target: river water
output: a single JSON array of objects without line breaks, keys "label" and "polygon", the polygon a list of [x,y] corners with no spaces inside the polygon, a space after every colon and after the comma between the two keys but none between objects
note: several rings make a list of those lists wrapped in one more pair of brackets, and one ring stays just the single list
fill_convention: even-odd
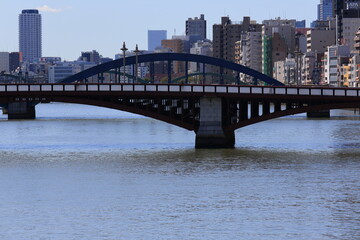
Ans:
[{"label": "river water", "polygon": [[331,120],[311,120],[302,115],[287,117],[249,126],[236,131],[236,148],[228,150],[194,150],[194,133],[157,121],[118,111],[79,105],[59,104],[41,104],[37,106],[37,120],[25,121],[7,121],[5,116],[0,116],[0,239],[16,240],[29,239],[112,239],[200,239],[289,240],[360,239],[360,116],[350,111],[333,111]]}]

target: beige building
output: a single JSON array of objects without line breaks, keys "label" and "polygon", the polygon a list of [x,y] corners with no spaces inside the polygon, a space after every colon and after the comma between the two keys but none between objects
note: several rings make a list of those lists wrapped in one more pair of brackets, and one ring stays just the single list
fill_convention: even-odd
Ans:
[{"label": "beige building", "polygon": [[355,34],[354,41],[354,52],[355,54],[360,55],[360,26]]},{"label": "beige building", "polygon": [[335,44],[336,42],[336,31],[334,30],[324,30],[312,29],[307,31],[307,52],[309,52],[324,53],[327,49],[327,47]]},{"label": "beige building", "polygon": [[[173,39],[169,40],[162,40],[161,43],[163,48],[166,48],[171,50],[172,52],[177,53],[183,53],[184,51],[184,41],[180,39]],[[185,71],[185,66],[183,62],[179,62],[175,61],[173,63],[172,70],[173,68],[173,73],[177,74],[186,72]]]}]

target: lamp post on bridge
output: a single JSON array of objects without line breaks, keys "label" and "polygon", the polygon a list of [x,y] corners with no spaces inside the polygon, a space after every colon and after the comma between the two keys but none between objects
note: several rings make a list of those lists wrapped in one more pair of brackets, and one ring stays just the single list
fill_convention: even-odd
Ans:
[{"label": "lamp post on bridge", "polygon": [[134,51],[136,57],[135,70],[135,83],[137,83],[138,77],[138,55],[140,52],[138,48],[138,44],[136,44],[136,47]]},{"label": "lamp post on bridge", "polygon": [[126,58],[126,52],[128,49],[127,50],[126,45],[124,41],[123,43],[123,47],[119,50],[122,50],[123,54],[123,75],[124,83],[126,79],[125,76],[126,68],[125,70]]}]

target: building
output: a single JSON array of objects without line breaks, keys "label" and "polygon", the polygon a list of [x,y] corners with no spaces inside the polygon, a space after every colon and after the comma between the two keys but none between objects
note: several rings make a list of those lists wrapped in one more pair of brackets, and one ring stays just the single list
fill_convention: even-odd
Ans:
[{"label": "building", "polygon": [[296,20],[292,19],[291,20],[287,19],[275,18],[277,19],[265,20],[263,21],[263,25],[262,32],[263,36],[272,36],[272,34],[277,33],[279,34],[281,38],[283,38],[286,43],[289,53],[293,53],[295,49],[295,34]]},{"label": "building", "polygon": [[358,14],[360,7],[360,1],[358,0],[332,0],[333,6],[333,17],[337,19],[337,40],[338,44],[342,44],[344,35],[342,34],[344,33],[343,20],[344,17],[348,17],[350,15]]},{"label": "building", "polygon": [[[236,42],[236,51],[235,53],[236,63],[240,64],[255,70],[261,72],[262,64],[262,36],[261,32],[249,32],[242,34],[240,41]],[[241,81],[246,82],[252,82],[253,79],[247,75],[243,74],[240,74]]]},{"label": "building", "polygon": [[307,85],[309,84],[320,83],[321,79],[321,69],[320,62],[322,62],[318,59],[322,56],[310,51],[311,52],[306,52],[303,56],[303,60],[300,65],[302,66],[301,72],[301,76],[302,84]]},{"label": "building", "polygon": [[[166,49],[170,49],[171,52],[178,53],[183,53],[184,51],[184,40],[177,38],[169,40],[162,40],[162,44],[161,42],[162,47]],[[185,64],[182,62],[174,61],[172,67],[174,75],[175,74],[185,73]]]},{"label": "building", "polygon": [[323,20],[317,20],[312,22],[312,26],[311,27],[312,29],[323,30],[336,30],[336,19],[331,18],[333,19]]},{"label": "building", "polygon": [[213,24],[213,57],[224,59],[235,63],[235,46],[236,42],[240,40],[243,33],[250,32],[261,32],[262,24],[257,24],[256,21],[251,21],[249,17],[244,17],[242,22],[232,22],[229,17],[222,17],[221,24]]},{"label": "building", "polygon": [[75,74],[81,71],[81,69],[79,65],[75,64],[72,62],[60,62],[62,63],[58,63],[49,67],[48,74],[48,79],[49,83],[56,83],[64,79],[65,78]]},{"label": "building", "polygon": [[[190,53],[193,54],[199,55],[212,56],[212,43],[208,40],[205,40],[201,41],[195,42],[192,48],[190,49]],[[204,70],[203,68],[205,67],[205,73],[208,70],[206,65],[204,66],[194,62],[190,62],[189,65],[189,73],[196,73]]]},{"label": "building", "polygon": [[22,54],[19,52],[12,52],[11,54],[10,52],[9,59],[9,71],[11,72],[15,72],[18,68],[19,70],[20,64],[22,61]]},{"label": "building", "polygon": [[295,28],[306,28],[306,20],[302,20],[300,21],[296,21],[295,26]]},{"label": "building", "polygon": [[97,64],[101,63],[100,62],[100,54],[95,50],[91,51],[85,52],[81,52],[81,55],[78,60],[82,61],[91,62]]},{"label": "building", "polygon": [[19,17],[19,50],[22,54],[24,62],[37,62],[42,55],[42,23],[41,16],[38,10],[23,10]]},{"label": "building", "polygon": [[336,31],[334,30],[327,30],[311,29],[307,31],[307,52],[309,52],[324,53],[327,49],[327,47],[335,44],[336,40]]},{"label": "building", "polygon": [[331,0],[320,0],[320,4],[318,6],[318,16],[317,20],[324,21],[333,18],[333,1]]},{"label": "building", "polygon": [[200,38],[199,40],[205,40],[207,36],[206,29],[206,21],[204,17],[204,14],[202,14],[201,13],[200,18],[196,17],[194,19],[190,18],[186,21],[186,36],[196,35],[201,37]]},{"label": "building", "polygon": [[40,63],[46,63],[51,64],[53,65],[58,63],[61,62],[61,57],[43,57],[41,58],[40,59]]},{"label": "building", "polygon": [[291,85],[298,84],[296,77],[296,63],[295,58],[291,58],[290,56],[283,61],[278,61],[274,63],[273,77],[279,81],[287,85]]},{"label": "building", "polygon": [[354,41],[354,54],[359,55],[360,55],[360,26],[355,34]]},{"label": "building", "polygon": [[273,73],[274,63],[278,61],[284,61],[288,54],[294,54],[295,52],[296,43],[295,32],[296,20],[290,19],[292,20],[286,19],[277,18],[269,20],[264,20],[262,30],[262,72],[270,77]]},{"label": "building", "polygon": [[10,63],[9,58],[9,52],[0,52],[0,72],[4,72],[8,73],[10,72],[9,61]]},{"label": "building", "polygon": [[167,31],[165,30],[148,30],[148,51],[154,51],[156,48],[161,47],[161,41],[167,39]]},{"label": "building", "polygon": [[350,50],[349,46],[338,46],[335,45],[327,47],[327,50],[324,55],[324,79],[325,83],[330,85],[333,86],[343,86],[342,82],[343,78],[341,78],[340,73],[341,73],[340,69],[344,62],[344,58],[349,58],[350,56]]},{"label": "building", "polygon": [[360,56],[356,54],[351,57],[349,62],[350,70],[350,76],[348,84],[349,87],[359,87],[360,75]]},{"label": "building", "polygon": [[[96,64],[91,62],[83,61],[77,60],[79,61],[63,62],[58,62],[48,67],[48,79],[49,83],[55,83],[60,81],[67,77],[90,68],[96,66]],[[88,82],[97,82],[98,80],[98,76],[94,76],[87,79]]]},{"label": "building", "polygon": [[341,43],[350,47],[350,52],[355,52],[355,48],[354,45],[355,43],[354,38],[357,32],[360,25],[360,11],[346,11],[346,14],[343,15],[342,20],[342,36]]}]

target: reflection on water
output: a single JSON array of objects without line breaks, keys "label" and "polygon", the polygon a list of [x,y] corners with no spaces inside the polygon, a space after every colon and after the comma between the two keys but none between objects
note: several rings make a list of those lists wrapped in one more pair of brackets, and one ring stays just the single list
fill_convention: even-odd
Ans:
[{"label": "reflection on water", "polygon": [[217,150],[194,150],[194,133],[159,122],[124,113],[76,105],[48,104],[38,107],[38,121],[1,121],[0,150],[0,209],[2,220],[0,224],[0,239],[277,239],[360,239],[360,177],[359,120],[357,116],[346,116],[349,112],[340,111],[330,120],[307,120],[303,114],[258,124],[236,131],[237,149]]}]

